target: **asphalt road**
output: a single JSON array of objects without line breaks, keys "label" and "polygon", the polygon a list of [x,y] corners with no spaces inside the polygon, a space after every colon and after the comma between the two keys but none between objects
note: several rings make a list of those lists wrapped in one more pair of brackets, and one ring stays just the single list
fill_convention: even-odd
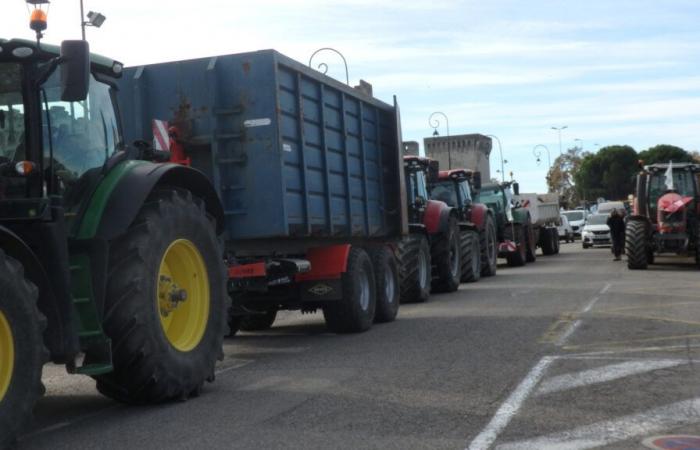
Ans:
[{"label": "asphalt road", "polygon": [[428,304],[402,305],[398,320],[358,335],[334,335],[326,332],[321,315],[284,314],[269,332],[243,333],[227,341],[215,384],[208,385],[199,399],[153,407],[126,407],[98,395],[90,378],[66,375],[62,367],[46,366],[44,380],[48,392],[36,407],[34,428],[20,439],[20,449],[104,448],[109,449],[274,448],[333,449],[381,448],[478,449],[640,448],[644,439],[663,434],[700,434],[700,278],[689,260],[664,259],[647,271],[630,272],[624,262],[613,262],[608,249],[583,249],[579,243],[562,245],[562,252],[521,268],[500,267],[497,276],[462,286],[456,293],[433,296]]}]

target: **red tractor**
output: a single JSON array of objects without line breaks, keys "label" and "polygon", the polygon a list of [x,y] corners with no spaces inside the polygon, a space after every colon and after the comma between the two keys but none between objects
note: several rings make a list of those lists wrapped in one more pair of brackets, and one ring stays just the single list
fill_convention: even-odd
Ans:
[{"label": "red tractor", "polygon": [[400,280],[401,300],[405,302],[422,302],[427,300],[431,289],[438,292],[451,292],[457,290],[463,277],[478,279],[481,269],[481,262],[479,254],[479,236],[474,225],[461,219],[457,208],[448,206],[445,202],[430,199],[428,185],[437,181],[439,169],[437,161],[415,156],[404,156],[404,163],[408,206],[410,235],[399,245]]},{"label": "red tractor", "polygon": [[[431,185],[431,198],[445,202],[449,206],[456,209],[459,219],[463,223],[467,223],[477,230],[479,235],[479,252],[481,269],[479,273],[475,273],[463,265],[462,282],[476,282],[481,276],[492,276],[496,274],[498,251],[498,246],[496,226],[492,210],[488,208],[485,204],[476,202],[473,197],[477,195],[481,188],[481,173],[464,169],[454,169],[439,172],[438,180]],[[465,242],[462,248],[463,254],[469,250]]]},{"label": "red tractor", "polygon": [[626,252],[629,269],[645,269],[654,262],[654,255],[659,253],[690,254],[695,256],[696,263],[700,266],[700,248],[698,241],[700,234],[698,219],[700,212],[700,196],[697,175],[700,171],[700,165],[689,163],[672,163],[666,164],[656,164],[644,166],[637,177],[636,192],[633,214],[628,220],[626,228]]}]

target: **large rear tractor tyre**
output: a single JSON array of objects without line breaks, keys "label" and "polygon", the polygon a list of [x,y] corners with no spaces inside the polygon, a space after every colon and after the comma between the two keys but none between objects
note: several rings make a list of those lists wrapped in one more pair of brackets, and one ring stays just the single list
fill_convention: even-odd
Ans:
[{"label": "large rear tractor tyre", "polygon": [[23,268],[19,262],[0,251],[0,289],[3,293],[0,297],[0,449],[8,448],[13,444],[17,436],[29,422],[35,404],[44,391],[41,381],[43,364],[48,360],[48,353],[44,346],[42,334],[46,326],[46,318],[37,310],[38,288],[25,278]]},{"label": "large rear tractor tyre", "polygon": [[329,330],[336,333],[354,333],[366,331],[372,326],[374,320],[376,307],[376,286],[372,262],[366,251],[359,247],[352,247],[349,254],[346,272],[342,276],[342,299],[328,304],[323,309],[324,317]]},{"label": "large rear tractor tyre", "polygon": [[525,234],[527,241],[526,256],[526,260],[528,263],[535,262],[536,260],[537,241],[536,240],[535,231],[530,221],[529,216],[525,228]]},{"label": "large rear tractor tyre", "polygon": [[447,231],[436,238],[431,250],[433,265],[433,276],[432,289],[437,292],[454,292],[459,288],[462,264],[461,259],[461,249],[459,225],[455,217],[450,217]]},{"label": "large rear tractor tyre", "polygon": [[261,314],[253,314],[241,317],[239,325],[239,329],[242,331],[263,331],[271,328],[275,321],[277,314],[277,309],[273,309]]},{"label": "large rear tractor tyre", "polygon": [[480,242],[481,264],[481,275],[485,277],[495,276],[497,269],[498,245],[496,227],[493,217],[487,214],[484,225],[484,229],[479,234]]},{"label": "large rear tractor tyre", "polygon": [[376,308],[374,320],[375,323],[384,323],[394,321],[398,313],[400,301],[400,295],[399,266],[393,253],[386,245],[369,249],[369,254],[375,271],[376,293],[377,298],[376,303]]},{"label": "large rear tractor tyre", "polygon": [[512,241],[516,246],[516,251],[507,254],[506,258],[508,266],[515,267],[525,266],[526,260],[526,245],[524,231],[521,224],[515,224],[511,225],[507,225],[504,234],[506,239]]},{"label": "large rear tractor tyre", "polygon": [[183,400],[199,394],[205,381],[213,381],[216,360],[223,358],[222,342],[227,330],[229,299],[226,292],[226,273],[214,223],[207,215],[202,201],[183,190],[161,189],[150,195],[134,222],[125,233],[111,245],[103,331],[112,339],[114,371],[108,374],[96,376],[98,390],[105,395],[127,403],[151,403],[176,399]]},{"label": "large rear tractor tyre", "polygon": [[425,302],[429,299],[431,279],[431,259],[430,246],[425,235],[419,234],[411,234],[399,243],[398,250],[398,257],[400,281],[400,297],[401,303]]},{"label": "large rear tractor tyre", "polygon": [[625,235],[626,246],[625,247],[628,265],[628,268],[632,270],[643,270],[648,268],[650,248],[648,241],[647,228],[644,222],[637,220],[629,220],[626,226]]},{"label": "large rear tractor tyre", "polygon": [[460,232],[461,244],[461,258],[462,262],[461,275],[461,282],[477,282],[481,277],[481,258],[479,234],[475,231],[471,230],[463,230]]}]

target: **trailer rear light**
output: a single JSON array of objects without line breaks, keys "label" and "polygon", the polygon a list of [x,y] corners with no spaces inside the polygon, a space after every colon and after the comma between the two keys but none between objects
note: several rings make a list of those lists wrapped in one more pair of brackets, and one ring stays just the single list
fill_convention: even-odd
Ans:
[{"label": "trailer rear light", "polygon": [[33,162],[29,161],[21,161],[15,164],[15,170],[17,174],[24,176],[26,176],[33,172],[35,165]]}]

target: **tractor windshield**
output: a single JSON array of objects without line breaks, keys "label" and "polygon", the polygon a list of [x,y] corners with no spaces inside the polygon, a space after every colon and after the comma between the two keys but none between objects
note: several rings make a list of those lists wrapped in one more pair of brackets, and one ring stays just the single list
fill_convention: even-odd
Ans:
[{"label": "tractor windshield", "polygon": [[441,181],[437,183],[432,187],[431,192],[431,197],[432,199],[441,201],[445,203],[450,206],[454,207],[458,206],[458,203],[454,181],[450,180],[446,181]]},{"label": "tractor windshield", "polygon": [[17,152],[23,145],[25,137],[24,118],[24,102],[21,88],[22,70],[20,65],[15,63],[0,63],[0,161],[13,160]]},{"label": "tractor windshield", "polygon": [[121,144],[110,86],[91,76],[88,98],[84,101],[76,102],[66,102],[61,100],[60,71],[56,71],[42,87],[42,115],[44,157],[53,161],[53,172],[57,182],[57,194],[63,195],[66,210],[71,211],[87,198],[99,178],[105,163]]},{"label": "tractor windshield", "polygon": [[[649,181],[649,207],[651,216],[655,221],[657,209],[657,204],[660,197],[667,192],[666,179],[664,171],[660,171],[652,174]],[[695,197],[695,175],[690,171],[682,169],[673,169],[673,186],[675,191],[682,196]]]}]

